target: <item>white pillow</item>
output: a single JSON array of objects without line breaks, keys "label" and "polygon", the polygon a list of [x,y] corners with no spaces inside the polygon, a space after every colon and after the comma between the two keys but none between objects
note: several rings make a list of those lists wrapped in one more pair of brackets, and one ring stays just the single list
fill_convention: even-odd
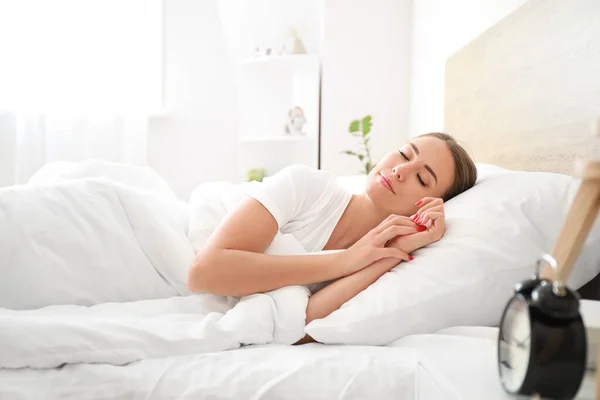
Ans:
[{"label": "white pillow", "polygon": [[[318,341],[328,343],[383,345],[410,334],[431,333],[444,328],[463,325],[493,326],[498,324],[503,309],[511,294],[514,283],[533,275],[536,260],[543,254],[551,252],[579,184],[577,180],[565,175],[490,169],[483,173],[474,188],[449,201],[446,205],[447,231],[441,240],[413,253],[415,260],[401,264],[327,317],[308,324],[304,331]],[[600,270],[600,217],[588,238],[569,281],[571,287],[578,288],[598,274]]]}]

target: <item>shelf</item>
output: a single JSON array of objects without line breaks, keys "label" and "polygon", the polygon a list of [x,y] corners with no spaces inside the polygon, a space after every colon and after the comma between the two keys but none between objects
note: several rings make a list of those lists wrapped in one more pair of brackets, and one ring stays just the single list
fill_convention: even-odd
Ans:
[{"label": "shelf", "polygon": [[257,137],[241,138],[240,141],[242,143],[261,143],[276,142],[274,143],[281,142],[304,142],[316,140],[317,138],[316,136],[312,136],[271,136]]},{"label": "shelf", "polygon": [[251,57],[240,62],[240,67],[255,66],[283,66],[288,65],[292,66],[296,64],[302,65],[308,63],[314,63],[318,64],[318,56],[315,54],[293,54],[291,55],[284,55],[262,56]]}]

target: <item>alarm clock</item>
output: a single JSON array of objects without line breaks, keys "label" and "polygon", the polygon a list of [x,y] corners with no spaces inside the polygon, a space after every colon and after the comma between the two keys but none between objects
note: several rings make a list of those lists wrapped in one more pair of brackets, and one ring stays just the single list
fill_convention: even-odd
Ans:
[{"label": "alarm clock", "polygon": [[[514,289],[514,294],[508,302],[503,312],[500,325],[497,350],[500,381],[505,391],[512,395],[529,396],[545,399],[572,399],[578,391],[585,373],[587,350],[586,332],[579,309],[579,296],[559,281],[556,259],[549,255],[544,255],[537,263],[537,273],[530,279],[518,283]],[[545,260],[556,272],[556,280],[539,279],[539,266]]]}]

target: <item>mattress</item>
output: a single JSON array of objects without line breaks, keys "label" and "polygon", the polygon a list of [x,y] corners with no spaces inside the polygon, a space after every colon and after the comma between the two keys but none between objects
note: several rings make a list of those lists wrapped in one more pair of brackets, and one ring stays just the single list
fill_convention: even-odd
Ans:
[{"label": "mattress", "polygon": [[[314,343],[300,346],[276,345],[254,345],[228,351],[150,359],[119,366],[106,364],[70,364],[52,369],[0,369],[0,400],[23,399],[256,399],[372,399],[421,400],[512,400],[502,389],[497,375],[496,350],[497,328],[483,327],[456,327],[442,330],[434,334],[412,335],[396,341],[385,347],[328,345]],[[576,400],[590,400],[594,398],[595,380],[593,371],[588,371]]]},{"label": "mattress", "polygon": [[102,364],[69,364],[56,369],[40,370],[30,369],[0,370],[0,399],[269,399],[370,399],[422,400],[509,399],[501,388],[497,377],[495,351],[496,328],[449,328],[432,335],[414,335],[399,340],[386,347],[309,344],[300,346],[274,345],[255,345],[227,351],[145,360],[122,366]]},{"label": "mattress", "polygon": [[481,399],[492,400],[507,400],[515,398],[505,393],[501,386],[498,376],[497,363],[497,345],[498,329],[491,327],[456,327],[442,330],[434,334],[426,334],[409,336],[393,342],[390,346],[401,349],[411,349],[417,354],[419,365],[418,375],[419,380],[416,385],[418,400],[432,400],[436,399],[453,400]]},{"label": "mattress", "polygon": [[[454,327],[441,330],[435,334],[407,336],[389,345],[393,347],[413,350],[417,356],[418,362],[415,387],[416,399],[423,400],[478,400],[482,399],[491,400],[515,400],[514,396],[509,396],[502,388],[498,377],[497,358],[497,347],[498,328],[490,327]],[[575,400],[596,400],[596,384],[595,369],[590,368],[586,372]]]}]

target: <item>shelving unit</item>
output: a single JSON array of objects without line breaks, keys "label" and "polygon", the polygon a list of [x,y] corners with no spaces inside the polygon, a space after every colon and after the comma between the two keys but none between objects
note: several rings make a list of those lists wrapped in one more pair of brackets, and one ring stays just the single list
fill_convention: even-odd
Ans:
[{"label": "shelving unit", "polygon": [[[299,163],[317,167],[318,159],[320,61],[316,54],[295,54],[289,55],[260,56],[242,60],[239,64],[239,99],[240,121],[239,144],[239,167],[241,177],[245,177],[248,170],[255,168],[264,168],[268,176],[291,164]],[[303,135],[287,134],[285,128],[289,111],[295,107],[299,107],[303,110],[306,121],[302,129]]]},{"label": "shelving unit", "polygon": [[[228,48],[237,68],[239,129],[238,136],[238,167],[240,180],[245,180],[250,169],[262,168],[268,176],[288,165],[298,163],[319,167],[320,89],[323,15],[325,7],[323,0],[254,0],[250,2],[242,0],[220,0],[218,4],[220,18],[223,26]],[[301,107],[306,121],[303,127],[301,136],[288,136],[285,130],[288,112],[296,107]]]}]

